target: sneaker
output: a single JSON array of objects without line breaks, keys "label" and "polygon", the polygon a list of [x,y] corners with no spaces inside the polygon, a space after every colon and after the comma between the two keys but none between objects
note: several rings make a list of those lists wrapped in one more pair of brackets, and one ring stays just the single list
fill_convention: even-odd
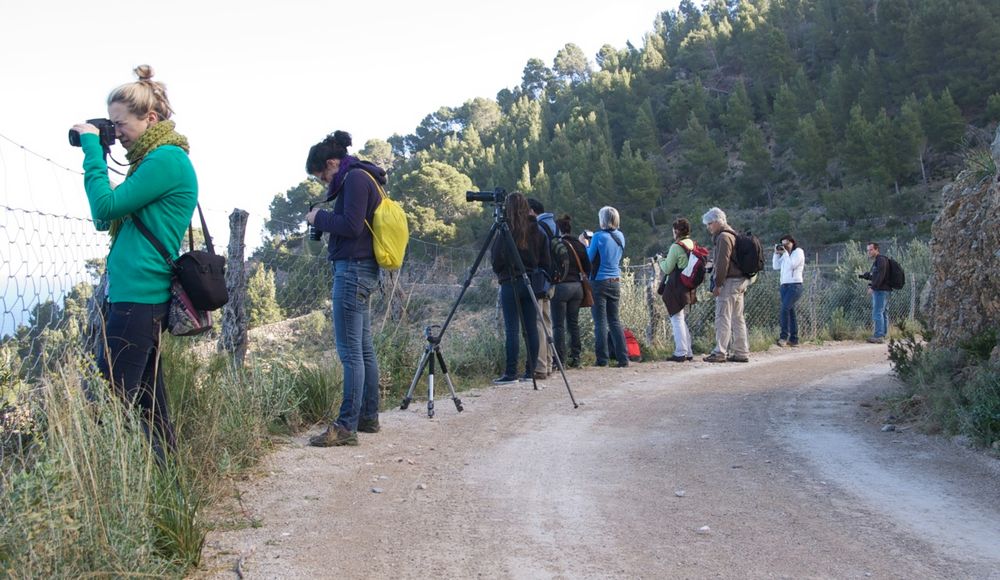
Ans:
[{"label": "sneaker", "polygon": [[363,419],[359,420],[358,427],[358,432],[370,433],[378,433],[380,430],[380,424],[377,416],[373,419],[369,419],[367,420]]},{"label": "sneaker", "polygon": [[545,380],[548,378],[549,374],[544,372],[535,372],[533,376],[536,381],[541,380]]},{"label": "sneaker", "polygon": [[504,375],[504,376],[497,378],[493,380],[493,384],[498,385],[510,384],[513,383],[518,382],[519,378],[512,376]]},{"label": "sneaker", "polygon": [[571,368],[581,368],[581,361],[577,358],[571,358],[568,362],[568,367]]},{"label": "sneaker", "polygon": [[690,362],[693,361],[694,357],[692,356],[686,356],[686,361]]},{"label": "sneaker", "polygon": [[356,433],[351,432],[339,424],[335,423],[329,426],[323,433],[310,438],[309,442],[310,446],[321,447],[342,446],[346,445],[350,446],[354,446],[358,445]]},{"label": "sneaker", "polygon": [[608,366],[608,362],[606,361],[602,362],[598,361],[597,363],[596,361],[594,366],[601,367],[606,367]]},{"label": "sneaker", "polygon": [[623,362],[619,362],[615,364],[616,368],[624,368],[629,367],[630,364],[628,360]]},{"label": "sneaker", "polygon": [[878,344],[883,344],[885,341],[884,337],[878,337],[872,336],[867,339],[868,344],[869,343]]},{"label": "sneaker", "polygon": [[746,356],[733,355],[728,357],[727,358],[727,362],[749,363],[749,358]]},{"label": "sneaker", "polygon": [[794,348],[799,346],[799,343],[797,342],[793,342],[789,341],[787,345],[788,346]]},{"label": "sneaker", "polygon": [[776,342],[777,346],[781,347],[785,347],[790,345],[790,344],[787,340],[783,339],[778,339]]},{"label": "sneaker", "polygon": [[685,362],[689,360],[687,356],[681,356],[673,355],[667,359],[668,361],[681,363]]},{"label": "sneaker", "polygon": [[724,363],[728,361],[725,355],[715,352],[717,353],[712,353],[702,359],[704,362],[717,363]]}]

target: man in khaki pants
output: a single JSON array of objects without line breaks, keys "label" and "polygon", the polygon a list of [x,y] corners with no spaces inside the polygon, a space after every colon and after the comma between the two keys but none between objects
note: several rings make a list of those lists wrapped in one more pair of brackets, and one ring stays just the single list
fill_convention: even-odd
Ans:
[{"label": "man in khaki pants", "polygon": [[[712,277],[712,292],[716,299],[715,316],[716,346],[710,354],[702,359],[707,362],[719,363],[730,362],[749,362],[749,345],[747,328],[744,315],[744,296],[750,282],[738,265],[735,256],[736,233],[727,223],[726,213],[714,206],[701,218],[713,237],[713,245],[710,258],[714,266]],[[730,352],[730,340],[733,346]]]}]

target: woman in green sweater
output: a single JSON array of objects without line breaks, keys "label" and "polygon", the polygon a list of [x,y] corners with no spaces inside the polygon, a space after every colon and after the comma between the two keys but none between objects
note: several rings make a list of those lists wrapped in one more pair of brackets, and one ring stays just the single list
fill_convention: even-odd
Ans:
[{"label": "woman in green sweater", "polygon": [[668,360],[675,362],[684,362],[693,360],[692,340],[685,318],[685,307],[696,302],[695,292],[687,288],[680,283],[679,273],[684,270],[688,263],[688,254],[694,249],[694,243],[690,236],[690,222],[684,218],[679,218],[672,225],[674,240],[666,257],[660,261],[661,271],[667,276],[663,297],[671,322],[675,345],[674,354]]},{"label": "woman in green sweater", "polygon": [[109,307],[105,327],[106,345],[97,364],[116,394],[142,414],[146,431],[154,451],[161,462],[176,445],[174,430],[169,417],[165,386],[159,362],[160,335],[165,327],[170,298],[171,268],[131,219],[136,215],[172,255],[176,256],[197,203],[197,179],[189,159],[187,139],[174,131],[174,122],[169,120],[172,112],[163,83],[152,81],[153,71],[147,64],[134,69],[139,81],[118,86],[108,97],[108,111],[117,138],[125,148],[130,166],[125,180],[116,187],[110,183],[104,152],[96,127],[86,123],[75,125],[84,154],[84,181],[92,216],[98,230],[110,232],[110,250],[107,261]]}]

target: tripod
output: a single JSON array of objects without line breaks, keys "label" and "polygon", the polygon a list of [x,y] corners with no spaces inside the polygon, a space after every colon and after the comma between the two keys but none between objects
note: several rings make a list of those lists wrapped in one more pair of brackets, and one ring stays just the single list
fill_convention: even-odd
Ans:
[{"label": "tripod", "polygon": [[[509,254],[513,259],[528,292],[538,317],[542,316],[540,304],[531,289],[530,278],[521,258],[505,217],[504,208],[505,191],[500,188],[493,192],[467,192],[467,201],[491,201],[494,205],[494,222],[463,284],[462,288],[443,325],[426,327],[425,333],[428,343],[407,393],[403,399],[400,408],[404,410],[408,408],[416,385],[425,368],[429,369],[429,386],[428,417],[434,416],[433,394],[434,375],[433,377],[434,358],[438,360],[449,386],[453,400],[459,413],[463,410],[462,403],[457,397],[445,364],[440,345],[443,336],[453,318],[481,263],[494,238],[499,235]],[[546,341],[559,369],[574,408],[578,408],[567,378],[563,364],[555,348],[554,341],[547,328],[543,326]],[[538,390],[537,380],[531,372],[534,390]],[[437,335],[432,331],[436,328],[440,329]],[[527,355],[530,360],[530,348]],[[529,367],[533,367],[533,363],[529,362]]]},{"label": "tripod", "polygon": [[400,408],[404,410],[408,408],[416,385],[426,366],[428,370],[428,417],[434,417],[434,374],[435,358],[438,362],[443,372],[451,394],[451,398],[459,413],[464,410],[461,400],[457,396],[440,348],[440,340],[443,332],[434,335],[434,329],[441,329],[438,325],[425,326],[424,333],[428,342],[421,358],[414,378],[401,404]]}]

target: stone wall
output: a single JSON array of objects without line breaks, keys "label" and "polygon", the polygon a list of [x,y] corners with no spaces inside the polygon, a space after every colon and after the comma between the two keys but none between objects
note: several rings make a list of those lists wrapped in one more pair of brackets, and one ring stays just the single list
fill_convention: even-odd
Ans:
[{"label": "stone wall", "polygon": [[[962,340],[1000,326],[1000,180],[1000,174],[985,175],[967,169],[951,184],[943,189],[943,209],[933,223],[931,246],[933,278],[931,284],[931,313],[929,321],[933,332],[932,346],[952,347]],[[990,149],[996,166],[1000,167],[1000,129]],[[1000,346],[993,350],[993,359],[1000,359]]]}]

